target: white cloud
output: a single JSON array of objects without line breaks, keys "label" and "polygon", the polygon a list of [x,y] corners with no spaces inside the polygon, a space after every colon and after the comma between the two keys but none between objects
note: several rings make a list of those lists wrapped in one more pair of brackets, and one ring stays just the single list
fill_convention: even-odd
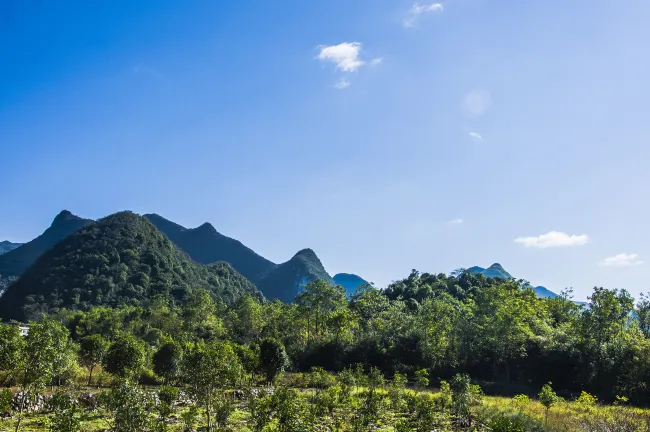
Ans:
[{"label": "white cloud", "polygon": [[598,264],[602,266],[623,267],[635,266],[642,265],[643,261],[639,259],[639,254],[632,254],[622,253],[611,257],[606,258]]},{"label": "white cloud", "polygon": [[459,225],[464,223],[464,220],[459,218],[457,219],[451,220],[449,223],[452,225]]},{"label": "white cloud", "polygon": [[483,141],[483,136],[480,134],[476,132],[471,132],[470,131],[469,136],[474,142],[479,143]]},{"label": "white cloud", "polygon": [[535,237],[522,237],[515,239],[515,243],[523,244],[526,247],[545,248],[556,247],[579,246],[586,244],[590,238],[586,234],[578,235],[570,235],[562,232],[552,231],[551,232]]},{"label": "white cloud", "polygon": [[339,90],[342,90],[350,86],[351,83],[344,78],[340,78],[334,85],[334,89],[335,88]]},{"label": "white cloud", "polygon": [[474,117],[480,116],[486,112],[489,108],[491,104],[491,96],[489,91],[483,90],[473,90],[467,94],[463,100],[463,106],[466,112],[470,115]]},{"label": "white cloud", "polygon": [[403,24],[406,27],[413,27],[419,16],[426,13],[436,13],[441,12],[445,9],[441,3],[434,3],[423,5],[415,2],[409,11],[407,18],[404,19]]},{"label": "white cloud", "polygon": [[317,48],[321,49],[317,58],[322,61],[331,62],[336,64],[336,68],[345,72],[353,72],[366,63],[358,57],[359,56],[362,44],[358,42],[345,42],[338,45],[328,46],[321,45]]},{"label": "white cloud", "polygon": [[372,66],[376,66],[382,63],[383,62],[383,58],[381,57],[376,57],[378,58],[374,58],[370,61],[370,65]]}]

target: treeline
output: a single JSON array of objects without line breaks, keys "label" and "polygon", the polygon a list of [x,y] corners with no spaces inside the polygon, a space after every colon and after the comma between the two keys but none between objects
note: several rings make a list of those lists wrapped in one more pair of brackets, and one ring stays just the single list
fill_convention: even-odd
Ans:
[{"label": "treeline", "polygon": [[[124,365],[121,355],[126,352],[136,360],[130,373],[136,373],[142,383],[174,381],[177,365],[200,343],[222,342],[227,344],[249,374],[271,375],[282,368],[303,372],[317,366],[336,372],[357,364],[377,368],[390,377],[397,371],[413,379],[416,371],[426,370],[433,384],[463,372],[476,379],[527,386],[537,390],[550,381],[558,392],[579,393],[584,390],[606,401],[626,396],[635,404],[648,404],[650,400],[650,303],[644,296],[637,302],[624,290],[594,289],[587,308],[571,302],[568,292],[554,299],[539,299],[524,281],[490,279],[468,272],[458,272],[451,276],[413,273],[382,291],[366,285],[348,299],[343,289],[323,282],[311,282],[292,304],[262,301],[246,295],[230,306],[217,302],[209,290],[194,290],[182,307],[172,305],[162,296],[150,300],[147,306],[95,307],[86,312],[62,310],[47,318],[60,324],[69,341],[56,347],[63,364],[87,367],[90,373],[96,365],[103,365],[103,370],[120,375],[117,364]],[[12,358],[12,343],[1,342],[3,360]],[[65,373],[59,372],[51,377],[58,380],[65,379]]]}]

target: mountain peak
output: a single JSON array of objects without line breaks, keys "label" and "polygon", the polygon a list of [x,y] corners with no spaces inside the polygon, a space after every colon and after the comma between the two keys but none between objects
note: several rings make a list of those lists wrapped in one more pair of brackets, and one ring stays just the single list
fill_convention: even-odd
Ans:
[{"label": "mountain peak", "polygon": [[317,256],[315,252],[310,248],[306,248],[299,251],[294,255],[293,259],[300,257],[309,258],[307,259],[313,258],[317,258]]},{"label": "mountain peak", "polygon": [[75,219],[79,219],[79,218],[67,210],[62,210],[54,219],[52,223],[52,225],[68,220]]},{"label": "mountain peak", "polygon": [[208,222],[206,222],[201,225],[194,230],[201,232],[206,232],[217,233],[217,230],[214,228],[215,227]]}]

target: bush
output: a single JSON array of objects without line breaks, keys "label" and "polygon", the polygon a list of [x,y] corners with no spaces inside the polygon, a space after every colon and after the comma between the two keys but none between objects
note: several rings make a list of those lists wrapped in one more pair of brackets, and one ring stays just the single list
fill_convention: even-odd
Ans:
[{"label": "bush", "polygon": [[488,423],[489,426],[492,432],[528,432],[541,431],[544,429],[538,423],[528,416],[522,414],[518,414],[514,416],[509,416],[505,414],[496,414]]},{"label": "bush", "polygon": [[514,396],[512,400],[512,404],[518,409],[521,410],[526,407],[530,403],[530,399],[527,395],[521,394]]},{"label": "bush", "polygon": [[597,398],[594,396],[584,391],[582,391],[580,396],[576,399],[576,403],[584,407],[590,407],[595,406],[597,402]]},{"label": "bush", "polygon": [[416,379],[416,383],[419,387],[424,388],[428,387],[429,385],[429,373],[427,369],[422,369],[415,372]]},{"label": "bush", "polygon": [[13,394],[11,390],[6,388],[0,390],[0,416],[6,416],[10,414],[12,410],[12,406]]}]

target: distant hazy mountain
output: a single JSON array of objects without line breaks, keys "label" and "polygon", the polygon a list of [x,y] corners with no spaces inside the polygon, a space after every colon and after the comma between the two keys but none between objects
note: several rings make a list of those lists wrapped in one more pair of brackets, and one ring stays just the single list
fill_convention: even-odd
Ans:
[{"label": "distant hazy mountain", "polygon": [[504,279],[509,279],[513,277],[498,263],[495,263],[486,269],[481,267],[475,266],[466,270],[481,274],[482,274],[486,277],[492,278],[496,278],[496,277]]},{"label": "distant hazy mountain", "polygon": [[259,282],[258,287],[266,297],[270,300],[278,299],[284,302],[291,302],[305,285],[310,281],[319,279],[334,285],[334,281],[324,268],[320,260],[312,249],[303,249],[288,261],[279,265],[270,272]]},{"label": "distant hazy mountain", "polygon": [[92,221],[87,219],[83,219],[74,215],[65,209],[55,217],[50,227],[44,231],[41,235],[31,241],[20,246],[10,251],[0,255],[0,290],[26,271],[41,255],[50,249],[60,241]]},{"label": "distant hazy mountain", "polygon": [[339,273],[333,277],[334,283],[341,286],[345,289],[348,294],[353,294],[358,287],[364,285],[369,284],[368,282],[359,276],[354,274],[343,273]]},{"label": "distant hazy mountain", "polygon": [[[485,277],[494,278],[510,279],[512,277],[499,263],[495,263],[486,269],[481,267],[475,266],[467,269],[467,270],[484,275]],[[557,294],[553,292],[542,286],[537,286],[532,289],[537,293],[538,297],[547,297],[554,298],[558,296]]]},{"label": "distant hazy mountain", "polygon": [[202,264],[208,264],[220,261],[229,263],[239,272],[255,284],[259,283],[265,275],[278,266],[261,256],[235,239],[222,235],[210,223],[205,223],[197,228],[189,229],[168,220],[156,214],[147,214],[146,217],[162,232],[181,249],[185,252],[195,261]]},{"label": "distant hazy mountain", "polygon": [[[183,302],[192,291],[200,287],[210,289],[222,302],[232,303],[245,292],[262,297],[254,285],[226,263],[217,263],[206,266],[194,262],[144,217],[128,212],[121,212],[87,225],[68,236],[42,255],[16,282],[9,286],[0,300],[0,316],[5,319],[23,319],[33,317],[42,312],[53,312],[60,308],[86,309],[92,306],[140,305],[157,296],[162,296],[176,303]],[[68,214],[66,220],[72,220]]]},{"label": "distant hazy mountain", "polygon": [[7,241],[4,241],[0,242],[0,255],[1,255],[10,251],[17,248],[23,244],[21,243],[14,243]]}]

